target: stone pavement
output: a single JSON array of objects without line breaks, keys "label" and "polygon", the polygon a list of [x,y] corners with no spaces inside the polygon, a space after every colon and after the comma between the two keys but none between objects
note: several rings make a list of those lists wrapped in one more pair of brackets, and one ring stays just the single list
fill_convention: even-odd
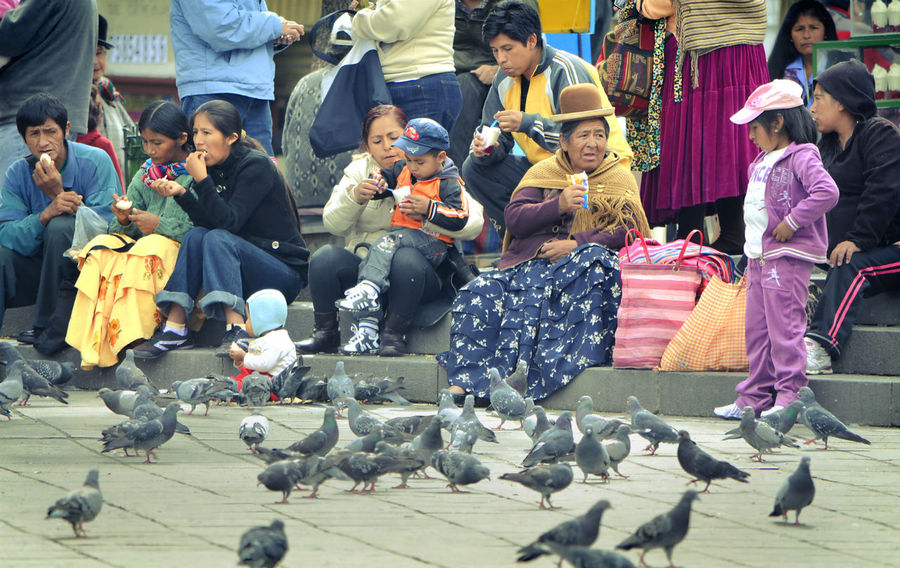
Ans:
[{"label": "stone pavement", "polygon": [[[609,483],[574,484],[552,498],[560,511],[538,510],[539,495],[499,478],[502,473],[515,470],[530,445],[524,432],[500,431],[498,445],[479,442],[474,451],[492,471],[492,480],[473,485],[469,494],[452,495],[443,481],[413,479],[408,490],[392,490],[396,475],[381,480],[374,495],[347,494],[348,481],[326,481],[317,500],[306,500],[296,491],[287,506],[272,504],[281,497],[255,484],[262,465],[237,437],[238,423],[250,410],[234,406],[212,407],[209,417],[180,415],[195,436],[177,436],[158,451],[159,463],[150,466],[116,455],[100,455],[99,430],[119,421],[92,392],[74,391],[67,407],[50,400],[35,400],[11,421],[0,422],[0,567],[50,567],[235,566],[238,540],[246,528],[279,518],[285,521],[290,548],[282,566],[450,567],[515,566],[515,550],[549,528],[584,511],[599,498],[609,499],[614,507],[605,515],[596,547],[610,549],[642,523],[676,503],[689,478],[678,466],[673,445],[662,445],[658,456],[641,456],[642,439],[633,436],[633,454],[620,468],[630,479],[614,479]],[[900,429],[861,427],[855,430],[872,441],[871,447],[835,439],[833,450],[802,449],[779,452],[761,465],[747,459],[752,452],[742,440],[721,441],[722,432],[737,424],[709,419],[666,417],[675,427],[688,429],[702,447],[752,473],[751,483],[718,482],[695,505],[688,537],[674,552],[678,566],[900,566]],[[47,507],[69,490],[81,485],[88,469],[100,469],[100,485],[107,502],[97,520],[86,525],[89,538],[76,540],[65,521],[44,519]],[[775,492],[803,455],[809,455],[817,490],[815,502],[800,515],[805,526],[793,527],[768,517]],[[272,424],[267,446],[285,446],[320,425],[323,408],[273,405],[264,409]],[[368,407],[381,417],[433,411],[426,404],[409,407]],[[665,566],[665,554],[657,549],[646,556],[651,566]],[[352,437],[345,420],[340,422],[342,448]],[[549,568],[556,562],[545,557],[530,565]],[[481,417],[488,427],[499,423],[494,416]],[[795,436],[808,432],[798,425]]]}]

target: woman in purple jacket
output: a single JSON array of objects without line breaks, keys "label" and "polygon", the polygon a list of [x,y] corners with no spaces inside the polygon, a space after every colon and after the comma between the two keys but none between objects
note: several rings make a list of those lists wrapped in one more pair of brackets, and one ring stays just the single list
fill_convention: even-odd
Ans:
[{"label": "woman in purple jacket", "polygon": [[805,335],[807,319],[805,308],[810,277],[815,264],[825,262],[828,243],[825,215],[838,201],[838,188],[823,166],[815,141],[817,128],[802,99],[803,88],[794,81],[779,79],[756,88],[740,111],[730,118],[736,124],[749,124],[749,137],[762,151],[752,163],[744,206],[745,238],[744,252],[747,257],[746,345],[749,362],[749,377],[736,386],[738,397],[734,403],[714,409],[715,415],[728,419],[738,419],[743,408],[748,406],[765,415],[787,407],[797,396],[798,389],[807,385]]}]

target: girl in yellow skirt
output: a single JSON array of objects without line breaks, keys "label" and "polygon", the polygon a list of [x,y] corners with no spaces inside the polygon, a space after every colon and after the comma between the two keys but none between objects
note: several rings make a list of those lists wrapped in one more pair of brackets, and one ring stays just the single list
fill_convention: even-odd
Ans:
[{"label": "girl in yellow skirt", "polygon": [[181,239],[193,226],[188,216],[173,200],[158,193],[156,189],[170,179],[189,189],[193,181],[183,164],[192,147],[188,121],[180,107],[172,102],[156,101],[144,110],[138,124],[144,150],[149,158],[135,175],[122,196],[114,195],[112,210],[115,217],[109,224],[108,233],[91,240],[78,255],[80,275],[76,283],[77,294],[65,341],[81,352],[83,369],[116,365],[120,351],[137,340],[149,338],[161,320],[154,297],[165,285],[173,269]]}]

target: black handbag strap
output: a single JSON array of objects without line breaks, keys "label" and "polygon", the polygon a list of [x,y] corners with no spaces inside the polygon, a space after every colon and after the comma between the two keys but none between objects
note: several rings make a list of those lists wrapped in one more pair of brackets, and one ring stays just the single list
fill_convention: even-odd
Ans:
[{"label": "black handbag strap", "polygon": [[313,26],[307,36],[311,48],[314,55],[327,62],[333,65],[338,65],[341,61],[324,52],[319,50],[315,47],[315,43],[317,35],[322,26],[327,24],[327,28],[330,30],[335,20],[344,13],[356,14],[355,10],[344,9],[338,10],[320,18]]}]

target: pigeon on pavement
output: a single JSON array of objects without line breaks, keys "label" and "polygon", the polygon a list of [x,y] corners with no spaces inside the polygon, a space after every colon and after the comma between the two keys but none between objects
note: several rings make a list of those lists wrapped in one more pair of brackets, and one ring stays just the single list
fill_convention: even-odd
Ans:
[{"label": "pigeon on pavement", "polygon": [[6,365],[17,360],[23,360],[31,367],[53,385],[59,386],[65,384],[74,376],[75,370],[75,365],[70,362],[59,362],[51,360],[39,359],[24,359],[18,349],[13,343],[5,341],[0,341],[0,364]]},{"label": "pigeon on pavement", "polygon": [[8,373],[6,377],[0,384],[0,414],[4,415],[11,421],[11,414],[9,408],[23,397],[25,393],[22,381],[21,375],[10,376]]},{"label": "pigeon on pavement", "polygon": [[620,463],[626,459],[630,454],[631,447],[630,440],[631,429],[628,425],[622,424],[616,429],[615,438],[611,440],[606,440],[602,442],[606,450],[610,460],[610,464],[617,476],[627,479],[629,477],[620,473],[618,468]]},{"label": "pigeon on pavement", "polygon": [[328,407],[325,409],[322,426],[316,430],[297,442],[288,446],[287,450],[306,456],[324,456],[334,448],[337,443],[339,436],[339,432],[336,420],[337,410],[333,407]]},{"label": "pigeon on pavement", "polygon": [[421,433],[431,422],[435,415],[413,415],[407,416],[394,417],[384,422],[385,425],[398,431],[408,435],[415,436]]},{"label": "pigeon on pavement", "polygon": [[116,414],[128,417],[133,417],[133,412],[135,401],[137,396],[137,392],[132,390],[124,390],[114,391],[106,387],[99,389],[97,396],[102,399],[107,408]]},{"label": "pigeon on pavement", "polygon": [[[563,490],[572,483],[574,475],[571,466],[566,461],[558,464],[535,466],[517,472],[505,473],[500,478],[518,483],[541,494],[540,508],[556,509],[560,507],[551,505],[550,494]],[[543,505],[546,499],[547,506]]]},{"label": "pigeon on pavement", "polygon": [[345,448],[346,451],[359,452],[374,453],[376,444],[384,440],[384,426],[381,424],[376,424],[370,432],[364,436],[358,437],[350,442]]},{"label": "pigeon on pavement", "polygon": [[67,398],[70,395],[58,387],[52,384],[45,378],[31,367],[24,359],[20,359],[7,364],[7,377],[19,377],[24,389],[25,397],[19,404],[21,407],[27,405],[30,396],[34,395],[52,398],[64,404],[68,404]]},{"label": "pigeon on pavement", "polygon": [[[137,392],[132,413],[134,419],[150,420],[157,419],[163,415],[164,409],[157,405],[149,388],[145,385],[142,385],[137,388]],[[191,435],[189,428],[184,424],[180,422],[176,422],[175,432],[187,435]]]},{"label": "pigeon on pavement", "polygon": [[464,453],[471,453],[478,438],[480,429],[475,423],[470,423],[465,426],[465,431],[462,427],[451,432],[451,437],[450,444],[448,449],[452,451],[456,451]]},{"label": "pigeon on pavement", "polygon": [[662,442],[673,443],[678,443],[678,431],[660,418],[644,409],[636,397],[630,395],[625,402],[631,413],[631,421],[632,427],[636,429],[639,434],[650,442],[645,451],[651,450],[649,455],[655,455],[659,445]]},{"label": "pigeon on pavement", "polygon": [[579,546],[589,547],[595,542],[599,534],[601,520],[605,511],[611,508],[610,502],[604,499],[597,502],[583,515],[561,523],[540,535],[536,541],[518,550],[517,562],[527,562],[546,554],[557,554],[560,558],[560,564],[570,547]]},{"label": "pigeon on pavement", "polygon": [[451,427],[463,411],[454,404],[452,393],[447,389],[441,389],[438,395],[438,415],[441,421],[443,428],[449,431]]},{"label": "pigeon on pavement", "polygon": [[269,491],[281,491],[283,496],[283,500],[275,504],[287,504],[289,496],[302,477],[303,473],[298,460],[294,459],[285,459],[270,464],[261,472],[257,475],[258,483],[264,485]]},{"label": "pigeon on pavement", "polygon": [[147,460],[143,463],[152,463],[151,456],[155,457],[154,450],[172,438],[174,434],[176,425],[176,413],[180,408],[178,402],[172,402],[167,407],[161,417],[146,422],[127,432],[122,432],[123,439],[114,438],[105,443],[102,452],[107,452],[118,447],[127,447],[120,444],[125,443],[136,451],[145,450]]},{"label": "pigeon on pavement", "polygon": [[699,493],[707,493],[712,480],[729,478],[746,483],[750,474],[737,468],[728,462],[716,459],[702,449],[690,438],[690,434],[682,429],[679,433],[679,441],[677,456],[679,463],[685,472],[695,477],[689,484],[700,482],[706,482],[706,487]]},{"label": "pigeon on pavement", "polygon": [[731,439],[742,438],[759,453],[751,455],[751,459],[756,458],[758,462],[763,462],[762,454],[769,452],[775,448],[785,445],[795,448],[799,447],[793,439],[779,432],[764,422],[756,421],[754,409],[747,405],[741,412],[739,427],[728,431],[724,439]]},{"label": "pigeon on pavement", "polygon": [[[488,372],[490,379],[490,399],[491,405],[500,417],[501,421],[499,425],[494,429],[501,430],[505,421],[516,421],[520,422],[520,428],[524,428],[524,419],[531,410],[522,395],[514,389],[501,378],[499,372],[496,368],[490,368]],[[531,403],[533,409],[533,399]]]},{"label": "pigeon on pavement", "polygon": [[474,395],[468,394],[465,398],[463,408],[458,418],[448,428],[451,432],[458,429],[466,430],[469,423],[476,424],[479,428],[479,439],[489,442],[495,443],[499,443],[494,432],[490,429],[484,427],[474,410]]},{"label": "pigeon on pavement", "polygon": [[261,414],[260,409],[254,409],[251,415],[244,418],[239,425],[239,437],[248,447],[252,452],[256,453],[256,449],[267,437],[269,430],[269,422],[267,418]]},{"label": "pigeon on pavement", "polygon": [[786,407],[765,416],[761,416],[761,420],[765,422],[778,431],[786,435],[789,432],[802,415],[804,407],[803,403],[799,400],[795,400]]},{"label": "pigeon on pavement", "polygon": [[354,389],[354,396],[356,400],[370,404],[392,403],[405,406],[411,404],[408,400],[401,395],[400,391],[405,390],[404,377],[399,377],[395,379],[388,377],[365,376],[355,382]]},{"label": "pigeon on pavement", "polygon": [[351,379],[344,371],[344,361],[337,361],[333,375],[327,380],[326,387],[327,396],[334,406],[338,409],[339,413],[345,400],[351,399],[355,399],[355,388]]},{"label": "pigeon on pavement", "polygon": [[245,402],[251,406],[264,406],[270,400],[272,391],[272,382],[270,378],[261,374],[256,371],[254,371],[243,378],[241,382],[241,393]]},{"label": "pigeon on pavement", "polygon": [[828,447],[828,437],[834,437],[870,445],[870,441],[849,430],[846,425],[818,403],[812,390],[808,387],[800,387],[798,394],[805,407],[802,417],[803,424],[816,434],[812,440],[807,441],[808,445],[818,439],[824,440],[826,451]]},{"label": "pigeon on pavement", "polygon": [[534,444],[540,436],[546,431],[550,429],[551,425],[548,419],[546,412],[542,406],[535,405],[531,415],[524,420],[524,430]]},{"label": "pigeon on pavement", "polygon": [[319,487],[328,479],[350,480],[349,477],[336,467],[336,461],[329,457],[312,456],[296,460],[300,477],[297,483],[301,485],[309,485],[313,486],[312,492],[302,498],[309,499],[317,497]]},{"label": "pigeon on pavement", "polygon": [[448,480],[448,487],[455,493],[465,493],[458,486],[474,484],[484,479],[490,480],[490,470],[480,462],[478,458],[470,454],[440,450],[432,454],[431,465]]},{"label": "pigeon on pavement", "polygon": [[292,401],[293,398],[299,397],[303,400],[303,391],[306,384],[304,380],[306,375],[310,369],[309,365],[304,367],[302,357],[298,357],[297,361],[291,366],[286,368],[273,378],[273,391],[283,403],[286,401]]},{"label": "pigeon on pavement", "polygon": [[153,388],[146,375],[135,363],[134,352],[131,348],[125,351],[124,360],[116,367],[115,374],[117,383],[121,389],[137,389],[141,384]]},{"label": "pigeon on pavement", "polygon": [[529,370],[528,365],[524,360],[519,360],[514,371],[506,379],[507,384],[522,396],[526,396],[528,384],[527,383]]},{"label": "pigeon on pavement", "polygon": [[596,437],[592,427],[589,426],[585,428],[584,434],[576,446],[575,451],[575,460],[577,465],[582,471],[584,477],[582,483],[587,483],[588,474],[598,475],[605,481],[609,480],[608,470],[610,466],[610,459],[606,449]]},{"label": "pigeon on pavement", "polygon": [[592,549],[580,546],[576,546],[568,549],[564,558],[576,568],[635,568],[635,565],[626,557],[616,552],[597,549]]},{"label": "pigeon on pavement", "polygon": [[259,526],[251,528],[242,535],[238,549],[239,565],[257,568],[274,568],[284,557],[288,549],[287,538],[284,531],[284,522],[275,519],[269,526]]},{"label": "pigeon on pavement", "polygon": [[348,410],[348,424],[352,432],[359,437],[370,434],[376,424],[382,424],[382,421],[364,410],[358,401],[352,398],[344,400]]},{"label": "pigeon on pavement", "polygon": [[641,548],[640,564],[645,566],[644,557],[647,552],[655,548],[663,548],[672,567],[672,554],[674,547],[684,539],[688,532],[692,502],[698,497],[698,492],[689,489],[685,491],[679,503],[671,510],[655,517],[648,522],[638,527],[634,533],[615,547],[619,549],[628,550],[635,548]]},{"label": "pigeon on pavement", "polygon": [[212,376],[189,379],[172,383],[172,388],[178,399],[191,405],[191,410],[186,414],[192,414],[198,404],[204,404],[206,408],[204,416],[208,415],[210,403],[213,399],[229,399],[238,394],[231,391],[232,385],[229,380]]},{"label": "pigeon on pavement", "polygon": [[795,510],[795,520],[794,525],[799,525],[799,515],[802,509],[812,503],[815,493],[815,487],[810,472],[810,459],[807,455],[802,457],[797,469],[786,479],[777,492],[773,510],[768,516],[773,517],[782,516],[786,523],[788,511]]},{"label": "pigeon on pavement", "polygon": [[553,463],[575,451],[575,446],[571,423],[572,413],[565,410],[558,418],[553,428],[543,433],[522,462],[523,467],[530,467],[539,463]]},{"label": "pigeon on pavement", "polygon": [[96,518],[103,506],[103,497],[99,487],[99,474],[97,469],[93,469],[88,472],[87,477],[82,487],[72,491],[58,500],[48,510],[46,518],[61,518],[69,522],[77,538],[87,536],[82,523],[91,521]]}]

